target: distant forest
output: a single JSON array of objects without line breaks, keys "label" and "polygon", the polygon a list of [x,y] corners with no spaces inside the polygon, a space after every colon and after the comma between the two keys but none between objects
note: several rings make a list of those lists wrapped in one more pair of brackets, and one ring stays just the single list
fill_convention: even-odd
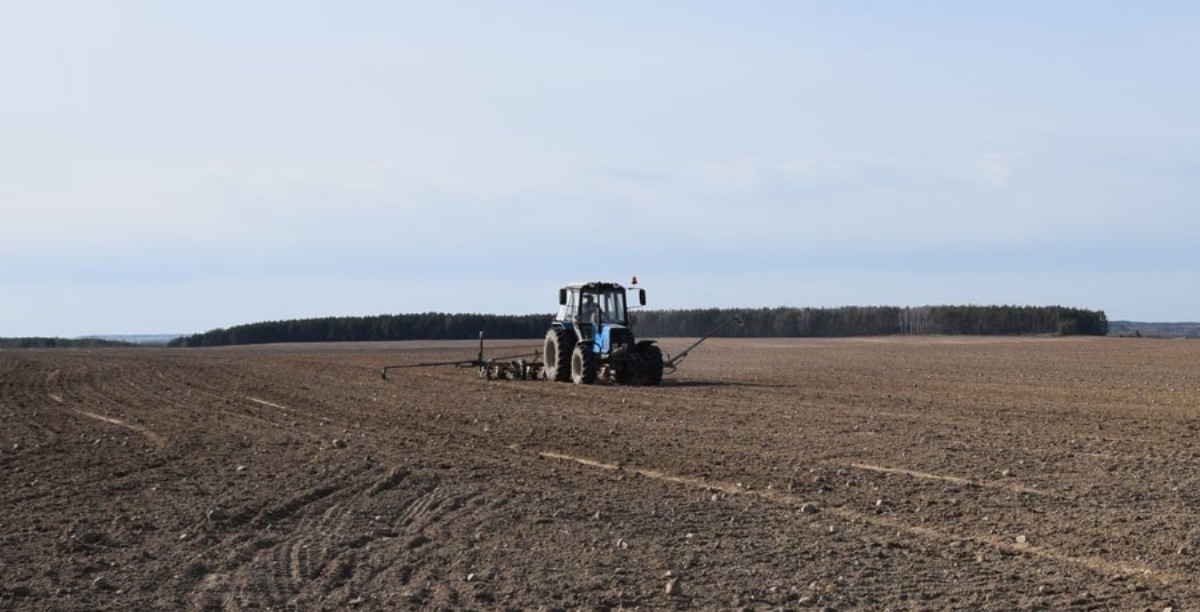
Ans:
[{"label": "distant forest", "polygon": [[17,337],[15,338],[0,338],[0,349],[23,348],[86,348],[109,347],[129,347],[138,345],[127,342],[107,340],[96,338],[76,338],[34,337]]},{"label": "distant forest", "polygon": [[[639,337],[693,337],[703,335],[736,314],[746,323],[744,327],[729,326],[718,335],[742,337],[837,337],[911,334],[918,335],[1011,335],[1034,334],[1069,335],[1107,335],[1109,326],[1105,312],[1055,306],[931,306],[914,308],[884,307],[712,309],[637,311],[635,331]],[[424,313],[357,317],[334,317],[253,323],[196,334],[171,341],[168,345],[192,347],[296,342],[373,341],[428,339],[473,339],[481,332],[492,339],[527,339],[543,337],[551,320],[551,315],[505,315]]]}]

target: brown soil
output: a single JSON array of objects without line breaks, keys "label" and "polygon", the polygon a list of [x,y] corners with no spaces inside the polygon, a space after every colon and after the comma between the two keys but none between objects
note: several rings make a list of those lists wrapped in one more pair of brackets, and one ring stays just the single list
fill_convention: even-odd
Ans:
[{"label": "brown soil", "polygon": [[[1200,606],[1200,526],[1196,522],[1200,491],[1200,342],[1120,339],[961,339],[715,340],[703,346],[659,388],[583,386],[535,381],[487,381],[455,368],[404,370],[379,378],[381,365],[473,356],[471,343],[397,343],[176,350],[0,351],[0,609],[617,609],[1162,609]],[[684,348],[684,340],[668,340],[667,353]]]}]

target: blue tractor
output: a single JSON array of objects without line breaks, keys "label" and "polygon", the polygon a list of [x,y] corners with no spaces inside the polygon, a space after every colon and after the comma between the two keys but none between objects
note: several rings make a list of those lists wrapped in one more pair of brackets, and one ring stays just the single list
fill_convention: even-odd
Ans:
[{"label": "blue tractor", "polygon": [[646,303],[645,289],[627,289],[619,284],[608,282],[588,282],[571,284],[559,290],[559,309],[545,337],[543,356],[545,377],[553,381],[592,384],[598,380],[610,380],[619,384],[657,385],[662,381],[664,370],[663,353],[653,340],[636,340],[631,328],[626,297],[634,292],[640,306]]}]

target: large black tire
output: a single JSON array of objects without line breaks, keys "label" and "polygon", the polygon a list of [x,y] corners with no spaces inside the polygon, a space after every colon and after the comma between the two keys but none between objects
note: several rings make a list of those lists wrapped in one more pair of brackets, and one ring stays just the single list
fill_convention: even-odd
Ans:
[{"label": "large black tire", "polygon": [[592,384],[596,381],[598,370],[598,358],[590,343],[577,343],[572,351],[571,360],[571,380],[576,384]]},{"label": "large black tire", "polygon": [[625,385],[632,384],[634,377],[633,367],[629,362],[624,362],[615,366],[612,372],[614,380],[617,384]]},{"label": "large black tire", "polygon": [[641,348],[640,353],[642,360],[641,368],[634,377],[634,383],[641,385],[658,385],[662,382],[664,366],[662,352],[658,346],[654,345],[648,345]]},{"label": "large black tire", "polygon": [[571,380],[571,355],[576,342],[573,332],[557,327],[553,327],[547,332],[544,343],[543,356],[545,361],[544,370],[546,378],[559,382],[567,382]]}]

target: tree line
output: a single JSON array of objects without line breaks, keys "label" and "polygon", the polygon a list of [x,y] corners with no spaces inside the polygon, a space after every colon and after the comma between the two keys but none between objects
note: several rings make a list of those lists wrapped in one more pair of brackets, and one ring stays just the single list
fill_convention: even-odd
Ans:
[{"label": "tree line", "polygon": [[[877,306],[871,307],[809,308],[707,309],[640,311],[635,313],[635,333],[640,337],[693,337],[703,335],[735,315],[743,319],[744,326],[729,326],[718,335],[749,337],[839,337],[910,334],[925,335],[1009,335],[1032,334],[1076,335],[1107,335],[1109,325],[1104,312],[1057,306],[929,306],[913,308]],[[509,315],[421,313],[352,317],[335,317],[263,322],[213,330],[173,340],[167,345],[192,347],[291,342],[378,341],[429,339],[474,339],[482,330],[488,338],[505,339],[541,338],[551,323],[551,315]]]},{"label": "tree line", "polygon": [[133,343],[95,338],[70,338],[44,337],[11,337],[9,338],[0,338],[0,349],[29,348],[85,348],[134,347],[139,345]]},{"label": "tree line", "polygon": [[944,306],[900,307],[875,306],[875,307],[729,309],[650,311],[639,313],[639,332],[651,336],[698,336],[714,328],[732,316],[739,316],[745,324],[739,328],[727,328],[719,335],[759,337],[839,337],[910,334],[917,335],[1012,335],[1035,334],[1072,335],[1107,335],[1108,323],[1105,312],[1057,306]]},{"label": "tree line", "polygon": [[333,317],[263,322],[218,329],[173,340],[167,346],[212,346],[290,342],[387,341],[395,340],[460,339],[476,338],[481,330],[488,338],[507,339],[537,338],[545,334],[551,317],[547,315],[500,315],[432,313],[353,317]]}]

